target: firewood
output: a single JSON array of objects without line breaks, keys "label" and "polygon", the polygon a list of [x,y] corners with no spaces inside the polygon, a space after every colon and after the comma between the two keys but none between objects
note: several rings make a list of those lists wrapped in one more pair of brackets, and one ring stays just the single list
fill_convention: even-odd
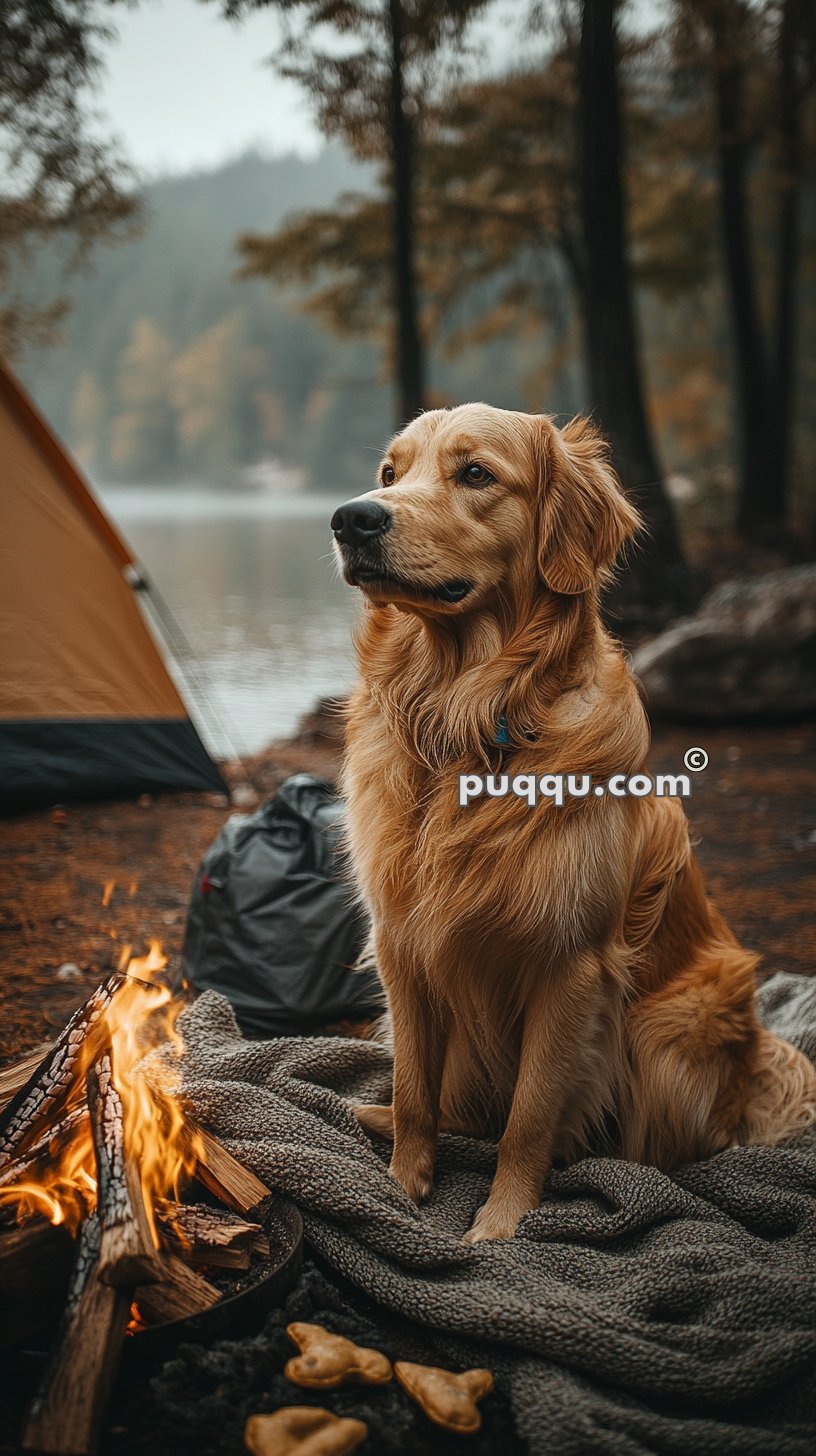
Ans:
[{"label": "firewood", "polygon": [[44,1042],[13,1063],[8,1064],[0,1070],[0,1109],[25,1086],[34,1071],[38,1069],[46,1055],[51,1051],[53,1043]]},{"label": "firewood", "polygon": [[204,1204],[181,1204],[163,1201],[155,1209],[163,1238],[170,1248],[188,1264],[247,1269],[254,1254],[268,1256],[269,1244],[261,1225],[247,1221],[233,1213]]},{"label": "firewood", "polygon": [[47,1130],[22,1156],[7,1163],[0,1173],[0,1190],[7,1190],[17,1183],[36,1180],[44,1164],[58,1158],[74,1139],[88,1119],[88,1109],[86,1105],[74,1108],[63,1117],[56,1127]]},{"label": "firewood", "polygon": [[138,1313],[145,1325],[150,1326],[178,1319],[187,1318],[205,1311],[218,1301],[221,1296],[220,1292],[193,1269],[171,1253],[161,1255],[161,1277],[159,1282],[140,1286],[135,1290],[134,1300]]},{"label": "firewood", "polygon": [[124,1114],[121,1100],[113,1080],[112,1054],[109,1048],[99,1056],[87,1074],[87,1092],[97,1169],[98,1203],[101,1231],[99,1262],[99,1277],[103,1283],[132,1289],[137,1285],[151,1282],[160,1277],[158,1257],[144,1204],[138,1167],[134,1158],[128,1156],[124,1140]]},{"label": "firewood", "polygon": [[64,1318],[50,1365],[33,1403],[24,1432],[22,1449],[54,1456],[91,1456],[96,1451],[130,1316],[131,1291],[113,1288],[101,1280],[98,1262],[101,1236],[98,1218],[94,1214],[81,1225],[76,1257]]},{"label": "firewood", "polygon": [[122,983],[122,976],[112,975],[106,979],[74,1015],[37,1068],[0,1113],[0,1169],[30,1146],[42,1133],[45,1128],[56,1124],[64,1101],[76,1083],[81,1057],[95,1055],[95,1050],[105,1033],[105,1014]]},{"label": "firewood", "polygon": [[243,1166],[213,1135],[201,1128],[197,1128],[199,1152],[195,1174],[204,1186],[230,1208],[242,1214],[248,1213],[270,1194],[270,1189],[248,1169]]},{"label": "firewood", "polygon": [[32,1218],[22,1225],[0,1233],[0,1348],[8,1348],[57,1324],[64,1303],[73,1257],[73,1241],[65,1225],[54,1226],[42,1218]]}]

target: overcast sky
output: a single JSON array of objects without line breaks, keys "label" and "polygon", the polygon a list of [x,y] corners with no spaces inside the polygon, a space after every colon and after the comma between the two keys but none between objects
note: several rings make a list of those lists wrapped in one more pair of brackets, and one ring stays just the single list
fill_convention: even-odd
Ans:
[{"label": "overcast sky", "polygon": [[310,119],[309,107],[296,83],[284,81],[263,60],[275,50],[281,32],[273,9],[256,12],[237,25],[223,20],[218,5],[197,0],[141,0],[136,9],[117,7],[108,13],[118,37],[106,48],[107,65],[95,99],[103,120],[118,136],[128,157],[141,172],[178,171],[215,165],[255,144],[275,153],[294,151],[307,155],[319,148],[321,141]]},{"label": "overcast sky", "polygon": [[[106,21],[118,34],[106,49],[106,69],[97,91],[96,103],[103,132],[115,131],[133,165],[147,174],[214,166],[254,145],[275,153],[291,152],[312,155],[323,143],[311,120],[309,105],[297,83],[283,80],[263,59],[275,52],[282,31],[274,7],[255,12],[237,24],[224,21],[217,0],[139,0],[134,9],[119,5],[106,12]],[[488,18],[480,27],[486,65],[505,65],[521,52],[520,28],[529,8],[528,0],[492,0]]]},{"label": "overcast sky", "polygon": [[[95,98],[103,133],[116,132],[129,159],[141,173],[176,172],[215,166],[254,145],[272,153],[295,152],[309,156],[322,142],[312,122],[309,105],[297,83],[285,81],[263,60],[276,50],[281,28],[273,8],[257,11],[237,25],[223,20],[217,0],[140,0],[134,9],[119,5],[106,12],[118,36],[106,49],[107,65]],[[525,50],[519,27],[529,9],[528,0],[494,0],[483,27],[485,63],[495,67],[509,62]],[[632,10],[643,13],[656,10],[660,0],[634,0]]]}]

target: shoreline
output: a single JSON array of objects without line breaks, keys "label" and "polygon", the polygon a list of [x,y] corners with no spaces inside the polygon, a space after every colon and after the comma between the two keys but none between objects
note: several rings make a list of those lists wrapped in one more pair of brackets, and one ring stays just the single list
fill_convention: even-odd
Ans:
[{"label": "shoreline", "polygon": [[[181,951],[190,888],[199,860],[229,814],[248,811],[216,794],[181,793],[124,801],[76,804],[0,822],[0,950],[4,975],[0,981],[0,1064],[13,1060],[55,1034],[108,970],[115,968],[126,944],[141,954],[156,937],[172,960]],[[655,725],[648,765],[653,772],[678,772],[687,747],[702,743],[709,755],[709,767],[695,779],[693,796],[685,804],[708,889],[740,941],[762,955],[761,977],[783,970],[814,974],[813,898],[816,852],[813,806],[816,801],[816,725],[801,724],[770,727]],[[303,719],[296,738],[273,743],[242,765],[228,763],[224,770],[233,788],[249,775],[262,796],[270,796],[290,774],[307,770],[334,781],[340,764],[341,726],[322,706]],[[107,906],[103,904],[106,883],[115,881]]]}]

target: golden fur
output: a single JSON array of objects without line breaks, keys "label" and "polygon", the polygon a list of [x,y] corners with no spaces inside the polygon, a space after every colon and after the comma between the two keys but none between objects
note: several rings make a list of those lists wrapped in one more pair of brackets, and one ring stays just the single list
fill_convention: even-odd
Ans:
[{"label": "golden fur", "polygon": [[[638,530],[638,515],[619,489],[597,430],[581,418],[559,429],[547,418],[471,405],[423,414],[394,439],[368,496],[390,512],[390,529],[364,553],[382,566],[382,579],[358,581],[359,551],[337,547],[347,580],[365,586],[366,604],[357,643],[361,675],[350,705],[344,778],[352,862],[373,922],[373,947],[389,1006],[394,1052],[393,1107],[357,1109],[365,1127],[394,1137],[392,1173],[416,1200],[429,1193],[438,1128],[500,1136],[496,1178],[468,1238],[511,1237],[521,1216],[537,1204],[553,1158],[573,1159],[592,1146],[616,1147],[625,1157],[669,1167],[740,1143],[779,1141],[816,1118],[816,1072],[804,1057],[760,1027],[754,1010],[754,956],[739,945],[705,894],[680,802],[671,799],[594,797],[532,807],[513,795],[458,804],[459,773],[590,773],[595,781],[643,770],[649,739],[647,720],[624,655],[600,622],[597,594],[624,543]],[[432,595],[441,582],[471,587],[461,602]],[[494,744],[500,714],[509,722],[510,745]],[[463,473],[476,464],[491,477],[474,485]]]}]

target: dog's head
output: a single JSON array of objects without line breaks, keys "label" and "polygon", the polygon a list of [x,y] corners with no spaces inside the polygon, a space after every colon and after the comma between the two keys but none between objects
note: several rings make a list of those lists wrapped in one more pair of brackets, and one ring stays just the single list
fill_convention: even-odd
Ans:
[{"label": "dog's head", "polygon": [[621,547],[639,528],[638,514],[619,489],[602,437],[589,420],[576,419],[559,431],[549,418],[469,404],[450,410],[429,411],[413,421],[393,439],[379,467],[377,487],[340,507],[330,521],[345,580],[365,591],[373,602],[431,615],[458,615],[497,600],[519,600],[533,589],[573,595],[595,591],[609,573]]}]

